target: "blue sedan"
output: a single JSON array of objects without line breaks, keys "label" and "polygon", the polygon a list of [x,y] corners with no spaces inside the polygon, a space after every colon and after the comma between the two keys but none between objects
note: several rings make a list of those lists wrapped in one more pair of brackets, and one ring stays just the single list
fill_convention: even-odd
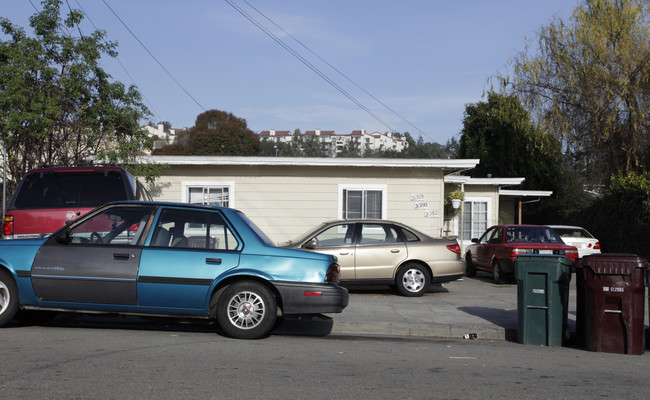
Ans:
[{"label": "blue sedan", "polygon": [[271,331],[279,315],[284,316],[342,312],[348,303],[348,292],[339,286],[340,268],[332,256],[305,251],[277,247],[241,212],[233,209],[185,204],[131,201],[108,203],[44,239],[0,240],[0,327],[18,315],[35,310],[114,313],[146,316],[191,317],[217,320],[223,331],[235,338],[251,339],[263,337]]}]

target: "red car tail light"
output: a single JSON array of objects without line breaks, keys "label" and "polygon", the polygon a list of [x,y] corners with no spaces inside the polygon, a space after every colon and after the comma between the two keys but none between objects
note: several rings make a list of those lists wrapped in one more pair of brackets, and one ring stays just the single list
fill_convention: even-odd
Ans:
[{"label": "red car tail light", "polygon": [[596,249],[600,250],[601,249],[600,244],[601,243],[597,242],[595,243],[593,248]]},{"label": "red car tail light", "polygon": [[510,257],[508,257],[512,260],[514,260],[517,256],[529,253],[527,249],[519,248],[514,248],[512,249],[511,250]]},{"label": "red car tail light", "polygon": [[455,243],[456,244],[450,244],[445,247],[453,253],[460,254],[460,248],[459,244]]},{"label": "red car tail light", "polygon": [[337,285],[340,281],[340,266],[335,262],[329,265],[326,273],[325,282],[336,283]]},{"label": "red car tail light", "polygon": [[5,216],[3,222],[3,235],[13,235],[13,216]]},{"label": "red car tail light", "polygon": [[565,256],[572,260],[572,261],[576,261],[576,258],[577,260],[579,256],[578,251],[576,247],[571,247],[573,248],[566,249],[565,252]]}]

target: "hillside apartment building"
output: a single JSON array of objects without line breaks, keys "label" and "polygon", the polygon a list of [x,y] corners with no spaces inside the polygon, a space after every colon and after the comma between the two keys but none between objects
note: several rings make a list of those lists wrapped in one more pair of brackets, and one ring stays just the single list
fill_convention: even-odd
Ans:
[{"label": "hillside apartment building", "polygon": [[[313,136],[318,138],[321,144],[321,149],[326,156],[331,157],[335,157],[351,142],[357,142],[360,156],[367,151],[376,151],[393,150],[400,152],[408,146],[408,143],[402,138],[389,133],[383,134],[378,132],[368,133],[363,129],[353,131],[349,134],[338,135],[333,131],[309,130],[304,132],[304,136],[308,137]],[[260,141],[269,141],[277,143],[291,143],[294,138],[290,131],[285,131],[267,130],[259,133]]]}]

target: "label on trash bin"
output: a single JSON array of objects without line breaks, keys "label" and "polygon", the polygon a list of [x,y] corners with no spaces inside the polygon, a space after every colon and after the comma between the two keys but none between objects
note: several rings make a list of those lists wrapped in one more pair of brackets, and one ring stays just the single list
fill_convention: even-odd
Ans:
[{"label": "label on trash bin", "polygon": [[605,286],[602,288],[604,292],[608,292],[623,293],[624,291],[624,287],[609,287]]},{"label": "label on trash bin", "polygon": [[537,294],[545,294],[545,290],[540,288],[536,289],[534,289],[536,288],[532,289],[532,293]]}]

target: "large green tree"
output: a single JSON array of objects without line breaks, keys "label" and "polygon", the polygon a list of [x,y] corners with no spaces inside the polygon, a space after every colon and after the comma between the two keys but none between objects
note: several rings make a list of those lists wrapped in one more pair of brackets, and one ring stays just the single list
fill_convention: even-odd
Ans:
[{"label": "large green tree", "polygon": [[487,101],[466,106],[458,152],[458,158],[480,158],[480,164],[469,173],[476,177],[485,177],[490,174],[496,177],[526,177],[522,188],[552,190],[558,187],[558,179],[562,171],[562,155],[559,141],[538,129],[532,121],[529,114],[522,106],[518,98],[489,91]]},{"label": "large green tree", "polygon": [[92,157],[112,163],[132,164],[144,148],[152,148],[152,143],[139,125],[142,118],[148,115],[148,111],[141,101],[141,96],[137,89],[112,80],[110,75],[101,68],[102,56],[117,57],[117,44],[107,40],[104,30],[83,35],[79,26],[84,14],[77,10],[71,10],[62,20],[61,11],[62,0],[44,0],[41,9],[30,18],[31,35],[5,18],[0,19],[0,137],[6,146],[7,162],[8,192],[11,192],[26,170],[39,165],[82,163]]},{"label": "large green tree", "polygon": [[625,170],[642,172],[650,161],[650,9],[648,0],[587,0],[578,6],[567,23],[559,17],[547,26],[541,28],[536,48],[524,51],[514,58],[514,75],[511,88],[522,99],[546,132],[552,133],[561,140],[578,172],[590,177],[592,183],[606,183],[613,174]]},{"label": "large green tree", "polygon": [[174,144],[156,150],[153,154],[176,155],[213,155],[250,156],[259,155],[261,148],[259,140],[248,127],[245,119],[239,118],[228,112],[217,110],[209,110],[197,116],[195,126],[191,128],[179,136]]}]

